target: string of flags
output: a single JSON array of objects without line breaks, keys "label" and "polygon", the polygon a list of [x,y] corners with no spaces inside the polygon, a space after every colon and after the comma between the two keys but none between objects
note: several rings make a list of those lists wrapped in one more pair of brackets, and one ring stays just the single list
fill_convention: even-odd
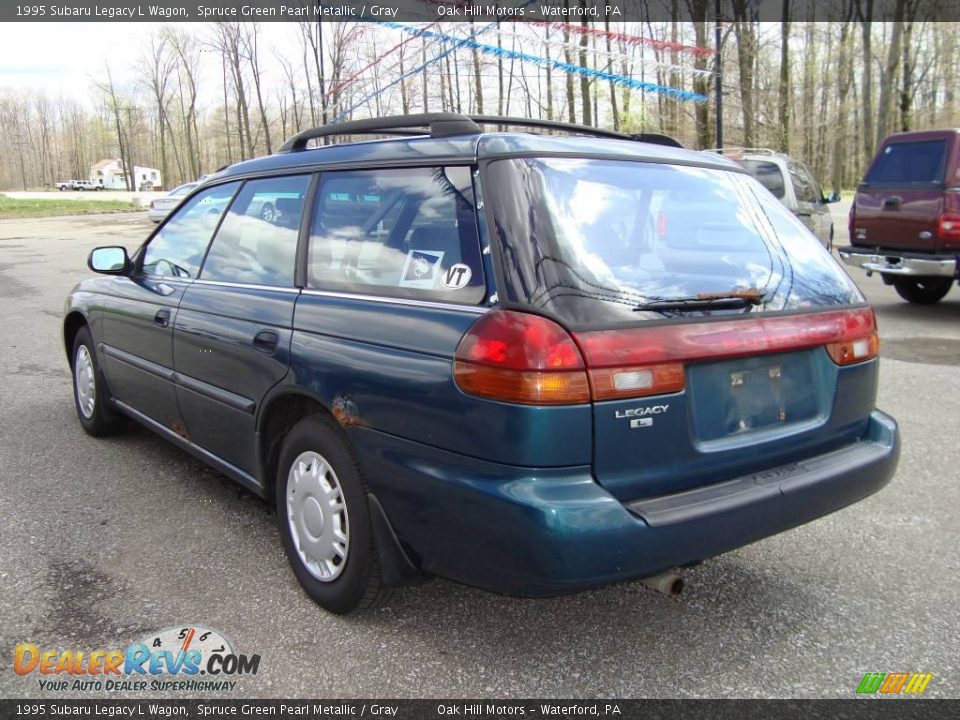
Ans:
[{"label": "string of flags", "polygon": [[469,47],[491,56],[498,56],[540,66],[548,66],[560,71],[606,81],[645,92],[654,92],[684,100],[705,101],[709,99],[702,94],[645,81],[619,74],[572,64],[559,60],[480,43],[468,38],[462,38],[390,21],[386,21],[380,25],[400,30],[409,34],[437,40],[460,47]]},{"label": "string of flags", "polygon": [[[539,20],[522,24],[526,27],[537,26],[563,32],[563,37],[551,37],[549,31],[541,37],[528,37],[513,29],[505,30],[503,26],[518,27],[515,23],[490,22],[463,36],[439,32],[439,20],[420,27],[389,21],[376,22],[376,26],[398,30],[408,36],[378,55],[376,59],[351,74],[325,93],[329,96],[361,81],[365,72],[413,41],[421,39],[425,54],[428,43],[439,50],[436,54],[382,86],[368,93],[340,113],[333,122],[350,117],[353,112],[407,79],[417,75],[461,48],[468,48],[486,55],[553,69],[565,73],[607,82],[647,93],[654,93],[686,101],[703,102],[709,99],[703,94],[663,85],[614,72],[609,61],[605,70],[566,62],[559,58],[546,57],[529,51],[530,42],[579,52],[585,50],[579,43],[571,42],[571,35],[584,35],[617,42],[617,49],[587,48],[589,55],[608,58],[633,58],[624,48],[651,48],[657,51],[703,58],[714,56],[712,49],[627,34],[623,32],[557,21]],[[712,69],[677,65],[675,55],[673,63],[643,58],[642,64],[675,73],[703,76],[713,75]],[[522,41],[525,52],[479,42],[477,38],[496,27],[500,34]],[[403,66],[402,55],[400,61],[377,75],[388,78]],[[422,0],[429,3],[437,3],[441,0]]]}]

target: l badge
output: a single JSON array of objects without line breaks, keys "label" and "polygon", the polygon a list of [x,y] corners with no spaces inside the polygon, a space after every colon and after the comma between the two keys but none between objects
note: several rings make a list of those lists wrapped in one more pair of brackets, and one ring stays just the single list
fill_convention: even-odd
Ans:
[{"label": "l badge", "polygon": [[648,427],[652,426],[653,422],[653,418],[635,418],[630,421],[630,428],[633,429],[644,427]]}]

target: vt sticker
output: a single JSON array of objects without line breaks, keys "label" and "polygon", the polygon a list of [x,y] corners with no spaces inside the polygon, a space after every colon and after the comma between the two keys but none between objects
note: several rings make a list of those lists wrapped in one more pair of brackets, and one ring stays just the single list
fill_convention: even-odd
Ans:
[{"label": "vt sticker", "polygon": [[468,285],[472,276],[472,272],[469,266],[463,263],[457,263],[452,266],[442,273],[441,282],[444,288],[453,289],[459,289]]}]

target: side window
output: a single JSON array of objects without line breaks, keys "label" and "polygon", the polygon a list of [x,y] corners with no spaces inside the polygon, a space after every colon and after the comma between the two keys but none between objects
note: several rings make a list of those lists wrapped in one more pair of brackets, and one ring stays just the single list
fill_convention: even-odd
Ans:
[{"label": "side window", "polygon": [[812,191],[813,202],[820,203],[823,199],[822,191],[819,182],[811,169],[805,163],[798,163],[799,167],[800,173],[806,177],[806,180]]},{"label": "side window", "polygon": [[791,178],[794,184],[794,190],[796,195],[796,199],[801,202],[815,203],[820,201],[821,197],[817,188],[817,184],[808,170],[798,163],[790,162],[788,168]]},{"label": "side window", "polygon": [[219,221],[240,183],[235,182],[210,188],[195,195],[168,220],[151,240],[145,250],[140,271],[146,275],[185,278],[195,278],[212,235]]},{"label": "side window", "polygon": [[318,190],[309,247],[308,284],[311,288],[477,304],[482,300],[485,290],[470,171],[467,167],[448,167],[323,173]]},{"label": "side window", "polygon": [[305,197],[310,179],[308,175],[249,180],[239,192],[216,234],[201,273],[201,278],[206,280],[280,286],[291,286],[293,282],[296,248]]}]

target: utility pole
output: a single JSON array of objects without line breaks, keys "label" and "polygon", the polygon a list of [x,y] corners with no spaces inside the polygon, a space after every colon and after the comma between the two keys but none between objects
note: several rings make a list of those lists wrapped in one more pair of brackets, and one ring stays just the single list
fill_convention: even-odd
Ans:
[{"label": "utility pole", "polygon": [[715,83],[716,105],[716,145],[718,152],[723,150],[723,100],[722,77],[722,41],[721,10],[722,0],[715,0]]}]

